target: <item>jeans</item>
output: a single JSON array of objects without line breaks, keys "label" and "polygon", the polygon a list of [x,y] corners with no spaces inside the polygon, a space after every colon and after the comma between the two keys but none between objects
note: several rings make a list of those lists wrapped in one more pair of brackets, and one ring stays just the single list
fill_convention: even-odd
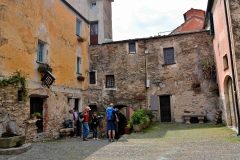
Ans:
[{"label": "jeans", "polygon": [[98,132],[97,126],[95,127],[93,127],[93,138],[98,138],[98,135],[97,130]]},{"label": "jeans", "polygon": [[89,131],[89,129],[88,122],[84,122],[83,125],[83,139],[87,138]]}]

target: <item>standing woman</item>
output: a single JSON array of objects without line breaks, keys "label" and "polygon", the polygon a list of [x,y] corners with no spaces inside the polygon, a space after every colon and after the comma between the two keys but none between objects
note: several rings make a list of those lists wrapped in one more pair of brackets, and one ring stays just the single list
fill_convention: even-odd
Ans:
[{"label": "standing woman", "polygon": [[84,116],[83,127],[83,141],[88,141],[87,136],[88,138],[89,128],[88,122],[89,118],[89,110],[91,110],[90,107],[85,107],[84,111],[83,112]]}]

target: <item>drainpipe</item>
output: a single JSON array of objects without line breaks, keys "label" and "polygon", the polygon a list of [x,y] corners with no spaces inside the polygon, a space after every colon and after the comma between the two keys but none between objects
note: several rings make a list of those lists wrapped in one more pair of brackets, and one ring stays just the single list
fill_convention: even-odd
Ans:
[{"label": "drainpipe", "polygon": [[228,40],[229,49],[230,55],[231,64],[233,81],[234,92],[236,107],[237,112],[238,124],[238,134],[237,134],[239,137],[240,133],[240,122],[239,109],[239,105],[238,98],[236,90],[235,76],[234,72],[235,73],[233,61],[233,58],[231,45],[232,41],[231,43],[230,32],[229,25],[227,9],[226,0],[224,0],[224,4],[225,16],[227,28]]}]

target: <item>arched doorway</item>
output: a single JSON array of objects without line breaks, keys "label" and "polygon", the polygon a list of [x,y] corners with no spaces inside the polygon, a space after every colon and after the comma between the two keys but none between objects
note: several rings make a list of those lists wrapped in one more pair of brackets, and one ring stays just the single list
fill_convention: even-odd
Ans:
[{"label": "arched doorway", "polygon": [[228,126],[230,126],[237,127],[236,112],[234,100],[234,96],[232,84],[232,80],[230,76],[226,77],[225,82],[225,95],[226,111],[226,118],[227,122],[226,120]]},{"label": "arched doorway", "polygon": [[128,113],[127,110],[127,106],[123,105],[118,105],[114,106],[114,108],[118,108],[119,110],[118,116],[119,120],[119,121],[116,131],[117,131],[116,136],[116,138],[118,138],[122,136],[123,134],[124,136],[125,128],[126,126],[128,121],[127,118]]}]

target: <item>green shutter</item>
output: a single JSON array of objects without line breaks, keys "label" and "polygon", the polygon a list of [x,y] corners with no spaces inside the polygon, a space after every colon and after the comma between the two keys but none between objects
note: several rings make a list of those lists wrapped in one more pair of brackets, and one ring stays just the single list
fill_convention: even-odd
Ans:
[{"label": "green shutter", "polygon": [[210,35],[214,35],[214,27],[213,16],[211,12],[209,12],[208,15],[209,20],[210,24]]}]

